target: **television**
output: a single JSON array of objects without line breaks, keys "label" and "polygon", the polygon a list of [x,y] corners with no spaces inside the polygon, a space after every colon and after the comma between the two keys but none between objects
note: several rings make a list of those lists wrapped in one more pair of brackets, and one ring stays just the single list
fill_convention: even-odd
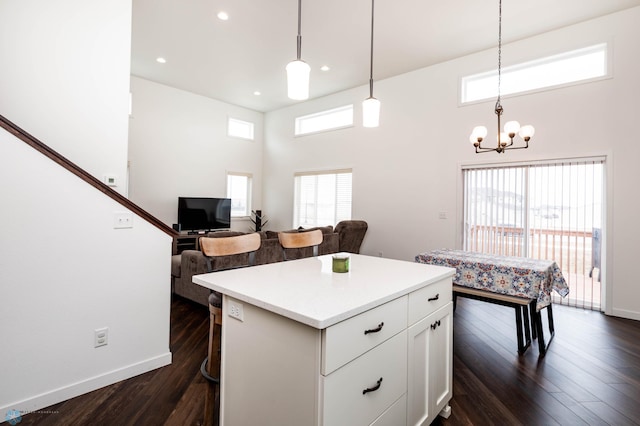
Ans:
[{"label": "television", "polygon": [[226,229],[230,228],[231,216],[231,199],[227,198],[184,197],[179,197],[178,204],[178,222],[181,230],[194,231],[208,231],[218,229]]}]

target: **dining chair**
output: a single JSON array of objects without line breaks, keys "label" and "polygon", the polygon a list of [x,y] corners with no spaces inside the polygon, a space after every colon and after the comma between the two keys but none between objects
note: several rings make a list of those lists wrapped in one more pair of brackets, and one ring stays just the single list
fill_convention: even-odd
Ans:
[{"label": "dining chair", "polygon": [[[208,272],[239,268],[237,267],[225,267],[228,262],[230,256],[247,254],[246,266],[255,266],[255,255],[261,244],[260,233],[251,233],[236,236],[222,237],[201,237],[199,241],[201,250],[205,258]],[[222,299],[220,293],[212,291],[209,297],[210,324],[208,354],[201,366],[201,372],[209,381],[219,384],[222,313]],[[213,415],[215,407],[215,390],[209,385],[205,402],[205,425],[213,424]]]},{"label": "dining chair", "polygon": [[[318,246],[323,242],[323,235],[321,230],[317,229],[312,231],[292,232],[282,232],[278,233],[278,238],[283,248],[284,258],[285,261],[305,257],[302,249],[309,247],[312,247],[312,257],[318,257]],[[288,251],[292,249],[299,249],[294,256],[288,256]]]}]

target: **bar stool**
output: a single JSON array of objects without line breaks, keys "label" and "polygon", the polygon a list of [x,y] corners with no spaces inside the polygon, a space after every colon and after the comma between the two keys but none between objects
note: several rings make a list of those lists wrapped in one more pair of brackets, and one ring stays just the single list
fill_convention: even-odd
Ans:
[{"label": "bar stool", "polygon": [[[247,266],[255,266],[255,254],[261,244],[261,239],[259,233],[253,233],[228,237],[200,237],[200,248],[206,259],[208,272],[218,271],[235,268],[226,268],[222,265],[215,265],[223,262],[225,257],[236,255],[247,254]],[[220,369],[220,360],[222,313],[222,299],[220,293],[213,291],[209,297],[210,322],[208,355],[201,365],[201,372],[206,379],[215,384],[219,383]],[[214,397],[216,393],[212,386],[208,386],[205,401],[205,425],[213,425],[213,415],[215,407]]]},{"label": "bar stool", "polygon": [[[278,233],[279,241],[283,248],[284,260],[291,260],[304,257],[307,257],[302,249],[309,247],[312,247],[312,257],[318,257],[318,246],[323,242],[323,235],[321,230],[317,229],[312,231],[294,232],[282,232]],[[288,251],[292,249],[298,249],[294,255],[290,256],[292,253]]]}]

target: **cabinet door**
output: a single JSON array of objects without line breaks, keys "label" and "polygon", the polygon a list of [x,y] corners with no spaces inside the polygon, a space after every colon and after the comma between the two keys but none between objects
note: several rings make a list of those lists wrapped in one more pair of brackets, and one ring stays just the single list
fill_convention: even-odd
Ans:
[{"label": "cabinet door", "polygon": [[407,425],[429,425],[441,409],[445,407],[451,397],[452,379],[452,302],[419,321],[408,329],[408,378]]},{"label": "cabinet door", "polygon": [[431,396],[430,400],[431,406],[431,412],[434,418],[447,406],[452,396],[452,391],[453,345],[453,337],[452,333],[453,323],[452,319],[453,309],[453,303],[449,304],[430,316],[437,327],[433,330],[429,347],[429,384]]}]

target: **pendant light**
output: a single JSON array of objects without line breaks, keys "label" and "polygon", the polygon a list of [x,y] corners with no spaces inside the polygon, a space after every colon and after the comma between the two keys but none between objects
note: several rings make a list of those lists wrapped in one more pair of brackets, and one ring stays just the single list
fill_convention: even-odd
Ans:
[{"label": "pendant light", "polygon": [[298,0],[298,23],[297,46],[297,59],[291,62],[286,66],[288,86],[288,97],[295,100],[306,100],[309,96],[309,82],[310,66],[305,62],[301,60],[301,0]]},{"label": "pendant light", "polygon": [[369,82],[370,96],[362,102],[363,120],[363,127],[379,127],[380,101],[373,97],[373,47],[374,25],[374,0],[371,0],[371,39],[370,62],[370,78]]}]

